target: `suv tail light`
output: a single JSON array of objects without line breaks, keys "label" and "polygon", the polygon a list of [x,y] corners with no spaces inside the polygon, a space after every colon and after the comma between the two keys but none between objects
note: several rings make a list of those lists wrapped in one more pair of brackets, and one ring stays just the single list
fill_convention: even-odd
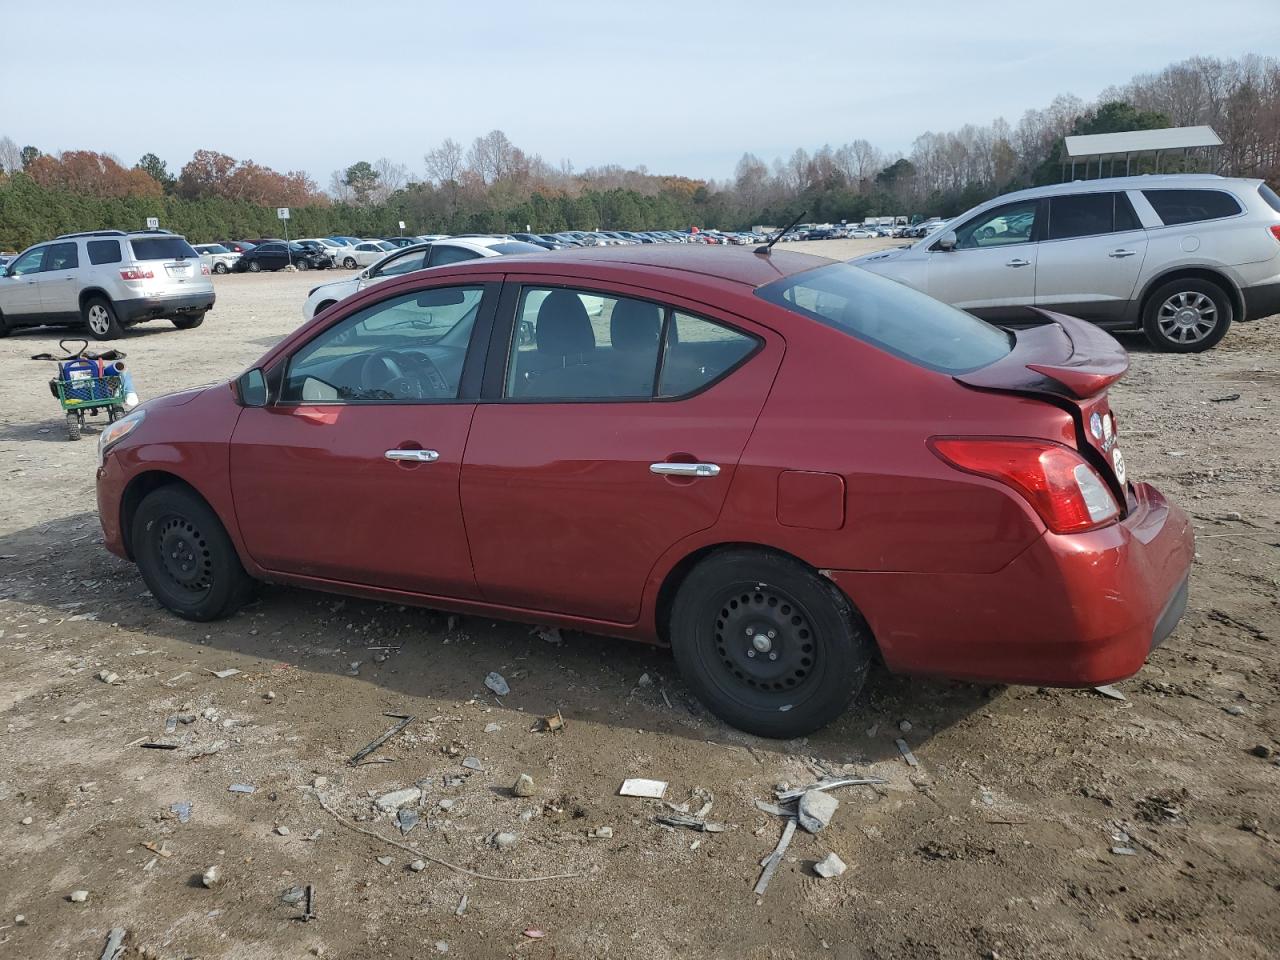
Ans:
[{"label": "suv tail light", "polygon": [[120,274],[123,280],[130,281],[153,279],[154,275],[153,271],[139,268],[120,269]]},{"label": "suv tail light", "polygon": [[1280,242],[1280,224],[1274,224],[1269,227],[1269,231],[1276,240]]},{"label": "suv tail light", "polygon": [[1060,444],[1030,439],[978,438],[932,438],[929,445],[933,452],[947,463],[963,471],[990,478],[1013,488],[1028,501],[1049,528],[1056,533],[1076,533],[1098,528],[1114,520],[1119,514],[1119,508],[1110,490],[1095,470],[1078,452]]},{"label": "suv tail light", "polygon": [[209,266],[203,263],[201,265],[201,272],[203,276],[210,276],[211,272]]}]

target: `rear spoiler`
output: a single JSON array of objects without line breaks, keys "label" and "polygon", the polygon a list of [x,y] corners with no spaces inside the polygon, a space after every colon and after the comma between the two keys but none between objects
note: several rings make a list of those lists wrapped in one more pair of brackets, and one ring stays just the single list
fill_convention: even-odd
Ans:
[{"label": "rear spoiler", "polygon": [[1014,348],[1009,354],[989,366],[954,377],[960,383],[984,389],[1052,394],[1076,400],[1085,400],[1100,393],[1123,376],[1129,365],[1129,358],[1123,347],[1109,334],[1092,324],[1067,315],[1036,309],[1048,323],[1018,331]]}]

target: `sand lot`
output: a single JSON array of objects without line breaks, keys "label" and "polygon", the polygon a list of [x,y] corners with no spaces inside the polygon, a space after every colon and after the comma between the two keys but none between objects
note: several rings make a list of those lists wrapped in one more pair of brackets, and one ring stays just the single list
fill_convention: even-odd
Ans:
[{"label": "sand lot", "polygon": [[[94,495],[95,435],[69,443],[43,367],[25,358],[56,345],[54,332],[22,332],[0,343],[0,958],[99,958],[111,927],[127,928],[127,957],[334,958],[755,958],[1273,958],[1280,955],[1280,658],[1280,442],[1280,317],[1235,327],[1218,348],[1202,356],[1159,355],[1131,336],[1132,371],[1112,392],[1130,476],[1152,481],[1191,512],[1199,539],[1189,612],[1117,702],[1092,692],[980,686],[873,673],[862,698],[839,723],[804,741],[781,743],[748,737],[714,720],[685,690],[666,651],[575,633],[554,646],[522,626],[272,587],[230,621],[192,625],[159,609],[135,569],[102,549]],[[300,323],[305,293],[323,274],[218,276],[218,307],[199,330],[183,333],[157,322],[122,340],[144,398],[234,374]],[[885,777],[886,785],[843,787],[831,826],[816,836],[799,833],[763,897],[751,892],[783,824],[755,806],[781,782],[804,785],[828,773]],[[724,832],[702,833],[655,824],[659,802],[616,796],[623,778],[669,780],[668,801],[700,807],[708,790]],[[371,798],[421,783],[420,824],[404,835]],[[345,760],[394,722],[383,714],[414,714],[414,722],[358,768]],[[495,877],[572,876],[527,884],[481,879],[431,862],[419,873],[408,867],[420,855]],[[876,248],[874,241],[824,241],[789,248],[844,257]],[[812,865],[834,850],[850,867],[839,879],[818,879]],[[281,894],[313,884],[316,920]],[[483,685],[490,670],[503,674],[512,691],[499,701]],[[563,732],[534,732],[535,719],[561,711]],[[522,772],[534,778],[535,796],[515,797],[509,788]],[[358,833],[331,817],[321,800],[344,818],[401,846]],[[920,766],[907,766],[894,741],[907,740]],[[214,864],[222,879],[210,890],[199,879]],[[180,744],[175,751],[143,748],[150,740]],[[494,845],[495,832],[515,834],[511,847]]]}]

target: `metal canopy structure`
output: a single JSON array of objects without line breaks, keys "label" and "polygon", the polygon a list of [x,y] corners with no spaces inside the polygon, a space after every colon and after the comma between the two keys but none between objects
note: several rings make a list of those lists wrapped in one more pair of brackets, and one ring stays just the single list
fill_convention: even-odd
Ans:
[{"label": "metal canopy structure", "polygon": [[1103,163],[1110,162],[1113,176],[1116,162],[1123,158],[1125,165],[1125,174],[1129,175],[1131,161],[1136,156],[1154,154],[1155,172],[1160,172],[1161,154],[1174,153],[1180,156],[1184,170],[1193,150],[1210,151],[1222,145],[1222,140],[1210,126],[1190,126],[1089,135],[1065,136],[1065,156],[1063,162],[1064,179],[1069,158],[1071,179],[1075,180],[1077,164],[1083,162],[1085,175],[1088,179],[1091,162],[1096,159],[1098,163],[1098,176],[1103,176]]}]

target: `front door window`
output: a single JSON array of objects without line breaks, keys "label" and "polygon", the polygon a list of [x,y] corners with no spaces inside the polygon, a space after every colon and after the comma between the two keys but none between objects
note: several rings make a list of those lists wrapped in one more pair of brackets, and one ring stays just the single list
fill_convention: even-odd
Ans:
[{"label": "front door window", "polygon": [[1027,200],[1004,205],[985,212],[970,220],[956,230],[956,249],[971,249],[1004,246],[1031,242],[1033,240],[1039,200]]}]

